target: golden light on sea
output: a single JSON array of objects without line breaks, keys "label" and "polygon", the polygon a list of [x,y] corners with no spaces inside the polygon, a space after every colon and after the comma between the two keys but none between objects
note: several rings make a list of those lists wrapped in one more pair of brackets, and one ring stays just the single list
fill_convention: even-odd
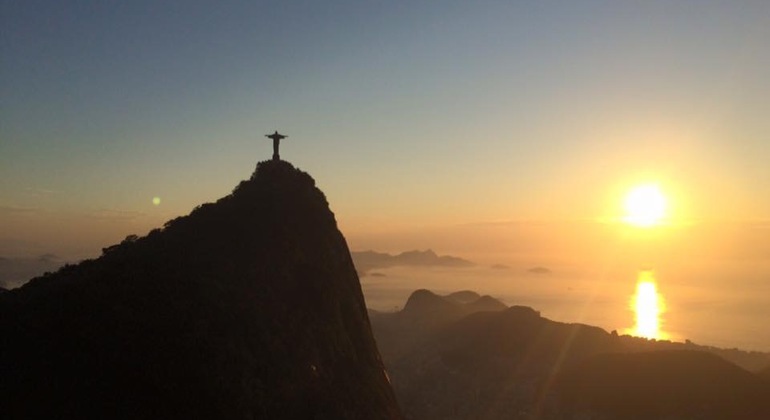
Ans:
[{"label": "golden light on sea", "polygon": [[658,291],[656,281],[653,270],[643,270],[638,273],[636,291],[631,300],[630,309],[634,311],[635,317],[635,326],[627,332],[632,335],[652,339],[666,339],[668,335],[662,332],[662,316],[666,309],[664,299]]}]

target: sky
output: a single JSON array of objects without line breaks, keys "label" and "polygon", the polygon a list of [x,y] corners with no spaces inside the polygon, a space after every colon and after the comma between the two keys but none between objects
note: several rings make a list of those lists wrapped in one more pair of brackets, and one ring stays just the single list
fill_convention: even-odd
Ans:
[{"label": "sky", "polygon": [[[770,185],[770,3],[765,1],[325,1],[0,1],[0,256],[55,254],[66,259],[89,257],[130,234],[140,234],[223,196],[272,154],[271,141],[263,136],[276,130],[288,136],[281,144],[281,157],[315,177],[353,249],[399,250],[430,247],[469,254],[474,244],[493,252],[515,252],[523,237],[550,247],[565,229],[604,240],[591,226],[620,218],[623,192],[640,183],[656,182],[668,197],[673,225],[728,226],[732,241],[760,256],[769,254]],[[526,235],[516,226],[553,226],[548,232]],[[581,246],[577,239],[560,241],[565,253]]]}]

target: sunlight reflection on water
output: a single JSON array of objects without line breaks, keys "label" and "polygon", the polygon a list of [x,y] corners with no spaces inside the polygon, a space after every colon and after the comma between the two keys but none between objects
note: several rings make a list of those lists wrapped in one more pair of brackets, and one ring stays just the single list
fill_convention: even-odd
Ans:
[{"label": "sunlight reflection on water", "polygon": [[652,339],[668,339],[668,335],[662,331],[663,315],[666,310],[665,302],[663,297],[658,291],[654,272],[651,270],[640,270],[637,277],[636,293],[631,297],[630,304],[630,309],[634,312],[635,318],[635,326],[626,332],[632,335]]},{"label": "sunlight reflection on water", "polygon": [[399,267],[378,269],[379,276],[362,276],[361,283],[368,307],[380,311],[394,311],[402,308],[409,295],[417,289],[425,288],[442,295],[462,290],[473,290],[483,295],[488,294],[510,305],[529,306],[541,312],[542,316],[555,321],[593,325],[609,331],[638,336],[648,336],[637,331],[636,325],[641,317],[636,317],[636,289],[640,280],[653,282],[655,293],[648,293],[652,286],[642,286],[655,303],[648,312],[656,314],[657,339],[682,342],[688,339],[698,344],[770,352],[770,335],[766,327],[770,319],[770,262],[753,265],[742,262],[698,262],[679,266],[663,265],[652,271],[640,271],[637,264],[615,270],[592,270],[569,265],[547,264],[553,271],[545,276],[527,272],[529,266],[512,262],[509,269],[493,269],[481,265],[469,268]]}]

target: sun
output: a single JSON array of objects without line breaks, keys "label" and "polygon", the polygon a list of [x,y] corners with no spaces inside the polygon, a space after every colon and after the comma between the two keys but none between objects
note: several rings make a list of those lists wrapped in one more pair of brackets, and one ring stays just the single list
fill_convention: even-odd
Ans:
[{"label": "sun", "polygon": [[623,221],[631,225],[639,227],[652,227],[660,224],[665,216],[667,208],[667,202],[666,198],[657,185],[651,184],[636,186],[625,196],[624,206],[626,213]]}]

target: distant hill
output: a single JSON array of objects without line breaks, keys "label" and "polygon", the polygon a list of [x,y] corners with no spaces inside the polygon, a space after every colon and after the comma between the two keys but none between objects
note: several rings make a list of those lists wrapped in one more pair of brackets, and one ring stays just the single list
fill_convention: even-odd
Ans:
[{"label": "distant hill", "polygon": [[397,266],[429,266],[452,267],[469,267],[475,265],[472,262],[458,257],[450,256],[439,256],[431,249],[423,251],[409,251],[394,255],[372,251],[364,251],[352,252],[352,257],[359,274],[363,276],[367,275],[369,271],[376,269],[387,268]]},{"label": "distant hill", "polygon": [[421,289],[412,293],[407,300],[401,313],[404,316],[413,320],[432,320],[442,321],[459,317],[465,314],[464,304],[449,298],[442,297],[428,290]]},{"label": "distant hill", "polygon": [[[692,343],[673,343],[612,334],[593,326],[557,322],[544,318],[535,309],[516,305],[502,310],[480,311],[469,310],[473,303],[466,303],[461,311],[458,300],[451,298],[472,299],[475,292],[465,291],[443,297],[424,291],[416,291],[410,297],[403,311],[393,314],[379,314],[371,318],[374,331],[399,401],[407,417],[417,419],[586,418],[764,418],[770,411],[764,400],[770,400],[770,388],[759,377],[717,356],[725,355],[753,367],[768,361],[767,355],[702,347]],[[656,391],[644,387],[660,385],[660,381],[633,379],[633,372],[660,372],[679,388],[665,387],[674,401],[681,394],[681,404],[667,404],[659,411],[648,409],[631,412],[619,411],[614,404],[622,404],[623,393],[602,392],[600,386],[594,395],[587,384],[591,383],[636,393],[628,398],[630,403],[657,407]],[[723,374],[732,390],[719,396],[700,382],[708,380],[717,387]],[[628,369],[629,375],[603,376],[602,372],[624,372]],[[731,409],[740,417],[723,416]],[[682,368],[668,368],[671,362]],[[640,371],[634,366],[646,366]],[[713,407],[712,412],[701,407]]]},{"label": "distant hill", "polygon": [[11,257],[0,257],[0,287],[11,289],[22,285],[32,278],[39,276],[47,272],[54,271],[58,269],[66,263],[55,256],[51,254],[45,254],[37,257],[29,258]]},{"label": "distant hill", "polygon": [[189,216],[177,218],[144,237],[131,236],[118,245],[106,248],[100,258],[83,262],[34,279],[22,287],[0,295],[0,405],[4,418],[69,418],[304,419],[397,419],[402,418],[372,335],[360,286],[347,245],[323,195],[309,175],[282,161],[261,162],[252,178],[239,184],[233,194],[195,209]]},{"label": "distant hill", "polygon": [[464,290],[462,291],[454,292],[448,295],[444,296],[445,299],[456,302],[462,304],[468,304],[476,301],[482,297],[476,292],[468,290]]},{"label": "distant hill", "polygon": [[429,334],[464,317],[469,314],[485,311],[501,311],[507,308],[505,304],[489,296],[483,296],[471,291],[463,291],[444,296],[438,295],[428,290],[422,289],[412,293],[401,311],[390,313],[370,311],[371,321],[380,350],[386,359],[399,358],[403,351],[409,351],[414,348]]}]

